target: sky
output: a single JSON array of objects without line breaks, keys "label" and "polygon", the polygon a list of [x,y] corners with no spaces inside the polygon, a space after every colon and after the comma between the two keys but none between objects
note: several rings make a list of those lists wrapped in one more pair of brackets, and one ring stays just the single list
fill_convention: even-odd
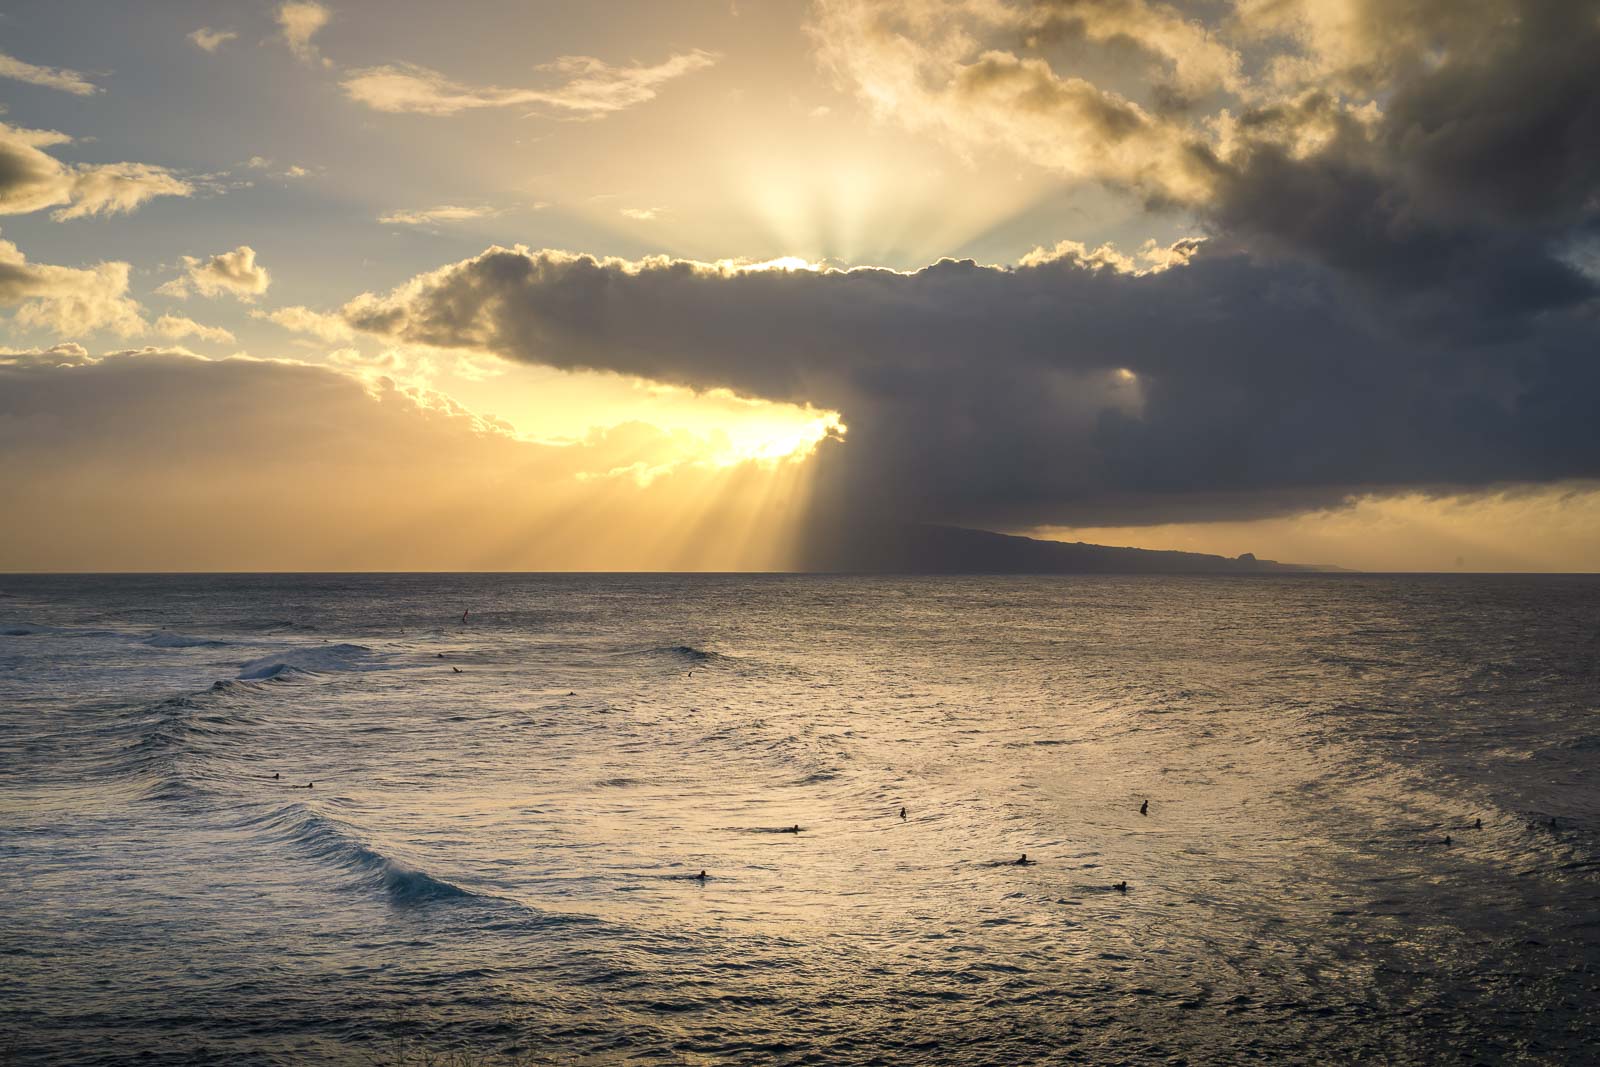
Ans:
[{"label": "sky", "polygon": [[1386,570],[1600,570],[1600,56],[1600,0],[609,0],[603,3],[26,0],[0,5],[0,492],[8,507],[0,570],[784,569],[801,557],[806,530],[844,515]]}]

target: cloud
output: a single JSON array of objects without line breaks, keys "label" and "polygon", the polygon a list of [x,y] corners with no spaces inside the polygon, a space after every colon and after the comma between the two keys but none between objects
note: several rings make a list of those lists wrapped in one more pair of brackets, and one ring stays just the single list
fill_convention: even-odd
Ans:
[{"label": "cloud", "polygon": [[1498,320],[1442,337],[1416,328],[1404,305],[1357,292],[1328,267],[1256,255],[1220,243],[1187,241],[1134,256],[1066,243],[1010,269],[946,260],[918,271],[779,269],[655,258],[631,261],[501,247],[417,277],[388,294],[359,296],[341,311],[352,328],[386,339],[480,352],[559,368],[609,371],[699,389],[725,387],[750,397],[810,404],[841,412],[850,437],[826,451],[819,488],[846,506],[879,508],[904,517],[987,526],[1131,523],[1282,513],[1335,503],[1353,491],[1583,478],[1600,470],[1600,431],[1582,401],[1600,382],[1592,357],[1594,320],[1583,310],[1527,316],[1510,334]]},{"label": "cloud", "polygon": [[63,164],[43,149],[71,142],[70,136],[53,131],[24,129],[0,122],[0,214],[25,214],[64,204],[51,215],[58,221],[131,212],[151,199],[162,196],[190,196],[195,187],[165,168],[141,163]]},{"label": "cloud", "polygon": [[[274,164],[274,159],[260,155],[252,155],[243,165],[253,170],[269,170]],[[300,165],[291,164],[278,173],[278,177],[295,179],[305,177],[311,174],[311,170]]]},{"label": "cloud", "polygon": [[293,332],[309,334],[325,341],[334,342],[351,340],[355,335],[354,330],[338,315],[323,313],[301,306],[288,306],[270,311],[254,310],[250,313],[252,318],[270,321]]},{"label": "cloud", "polygon": [[82,269],[30,262],[13,242],[0,239],[0,306],[16,307],[11,323],[22,328],[47,330],[64,337],[79,337],[104,329],[126,337],[142,332],[145,327],[138,303],[127,295],[131,268],[127,262],[104,262]]},{"label": "cloud", "polygon": [[275,18],[281,28],[282,39],[293,54],[301,61],[307,63],[320,63],[327,68],[333,64],[321,55],[311,39],[331,21],[332,13],[326,6],[313,0],[286,0],[278,6]]},{"label": "cloud", "polygon": [[[1187,121],[1075,74],[1061,74],[1034,48],[1009,49],[993,45],[1020,35],[1031,38],[1054,26],[1059,34],[1069,9],[1077,32],[1095,39],[1143,40],[1133,33],[1140,12],[1167,11],[1120,0],[1100,4],[1046,3],[1030,9],[1001,2],[968,4],[901,0],[878,4],[864,0],[820,0],[810,28],[820,63],[847,89],[856,93],[879,117],[940,136],[967,154],[1000,146],[1042,166],[1076,177],[1132,187],[1153,198],[1189,202],[1203,196],[1210,177],[1189,146],[1195,135]],[[1179,31],[1165,13],[1151,34],[1168,52],[1187,57],[1178,41],[1199,35],[1199,31]],[[1231,69],[1233,63],[1216,60],[1210,66]]]},{"label": "cloud", "polygon": [[231,343],[235,341],[234,334],[223,328],[206,326],[186,317],[164,314],[156,320],[154,327],[157,333],[170,339],[179,340],[192,335],[202,340],[220,343]]},{"label": "cloud", "polygon": [[651,101],[666,82],[713,65],[719,56],[699,49],[673,55],[656,66],[613,66],[593,57],[567,56],[539,68],[565,78],[561,84],[549,89],[506,88],[460,84],[429,68],[407,64],[377,66],[353,71],[341,82],[348,97],[379,111],[446,116],[470,109],[533,106],[576,117],[597,118]]},{"label": "cloud", "polygon": [[75,342],[64,342],[45,348],[16,349],[12,348],[0,348],[0,366],[10,366],[28,363],[44,362],[59,366],[74,366],[89,361],[90,355],[85,347]]},{"label": "cloud", "polygon": [[92,95],[100,91],[99,87],[93,84],[87,75],[68,69],[41,67],[0,52],[0,77],[54,89],[82,96]]},{"label": "cloud", "polygon": [[[27,521],[0,539],[0,569],[480,570],[765,568],[786,563],[799,500],[788,489],[801,474],[796,464],[715,466],[700,462],[708,442],[635,422],[594,431],[578,442],[529,443],[439,394],[402,388],[365,360],[358,375],[299,362],[236,358],[210,360],[170,347],[90,355],[80,352],[0,358],[0,497]],[[648,479],[609,475],[641,462],[650,468]]]},{"label": "cloud", "polygon": [[161,196],[190,196],[194,187],[164,168],[147,164],[119,163],[80,168],[74,172],[69,196],[71,204],[52,213],[52,217],[59,221],[93,216],[130,213],[149,200]]},{"label": "cloud", "polygon": [[[1457,318],[1511,317],[1586,301],[1594,286],[1570,267],[1570,248],[1592,245],[1600,215],[1600,80],[1593,77],[1593,57],[1600,49],[1600,18],[1592,3],[1558,4],[1540,0],[1477,0],[1472,4],[1389,3],[1372,0],[1241,0],[1230,17],[1201,22],[1169,6],[1133,0],[1055,0],[1031,5],[992,0],[819,0],[810,28],[820,63],[882,119],[938,135],[969,156],[1000,147],[1039,167],[1122,190],[1158,207],[1182,210],[1216,236],[1260,251],[1297,256],[1334,268],[1359,287],[1400,291],[1416,316],[1449,331]],[[1127,47],[1148,60],[1116,75],[1098,69],[1083,44]]]},{"label": "cloud", "polygon": [[238,33],[231,30],[214,30],[208,27],[203,27],[187,34],[187,39],[197,47],[208,53],[215,53],[225,44],[238,38]]},{"label": "cloud", "polygon": [[194,290],[206,297],[229,295],[247,302],[266,292],[271,282],[270,272],[256,263],[255,249],[242,245],[232,251],[214,255],[203,260],[188,256],[183,257],[185,274],[165,284],[157,290],[161,294],[184,299]]},{"label": "cloud", "polygon": [[658,207],[643,208],[629,207],[620,209],[620,214],[628,218],[638,221],[652,221],[659,217],[663,209]]},{"label": "cloud", "polygon": [[378,220],[381,224],[422,226],[448,222],[458,222],[494,216],[499,213],[496,209],[484,206],[468,206],[443,205],[425,210],[398,210],[380,216]]}]

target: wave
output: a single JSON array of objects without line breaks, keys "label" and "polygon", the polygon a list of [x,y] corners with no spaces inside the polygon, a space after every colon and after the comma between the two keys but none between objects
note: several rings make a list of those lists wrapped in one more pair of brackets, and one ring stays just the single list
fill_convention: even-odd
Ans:
[{"label": "wave", "polygon": [[376,845],[363,839],[354,827],[313,811],[301,803],[293,803],[246,821],[243,825],[264,830],[268,837],[290,845],[309,856],[353,875],[360,887],[380,889],[394,904],[409,906],[450,901],[499,900],[491,895],[477,893],[421,870],[394,856],[384,854]]},{"label": "wave", "polygon": [[224,646],[230,643],[222,640],[195,636],[164,630],[150,635],[141,642],[151,647],[176,649],[187,648]]},{"label": "wave", "polygon": [[320,674],[371,669],[371,661],[375,654],[371,648],[358,644],[343,643],[288,650],[256,659],[241,665],[239,680],[263,680],[293,674]]},{"label": "wave", "polygon": [[196,718],[205,705],[191,696],[177,696],[130,709],[109,722],[98,732],[109,739],[127,738],[125,743],[94,760],[97,774],[130,787],[134,798],[152,801],[176,800],[191,795],[195,788],[185,770],[184,764],[196,745],[220,730],[215,724],[203,724]]},{"label": "wave", "polygon": [[97,637],[120,636],[115,631],[103,629],[80,629],[22,622],[23,623],[7,623],[0,631],[0,636],[20,637],[28,636]]},{"label": "wave", "polygon": [[703,663],[724,658],[720,654],[686,645],[658,647],[640,650],[630,654],[645,656],[668,657],[692,663]]}]

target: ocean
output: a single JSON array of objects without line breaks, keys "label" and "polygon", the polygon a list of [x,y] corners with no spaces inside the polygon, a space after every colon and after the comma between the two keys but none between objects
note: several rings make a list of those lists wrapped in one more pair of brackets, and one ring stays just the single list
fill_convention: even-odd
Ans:
[{"label": "ocean", "polygon": [[1600,580],[1563,576],[877,577],[663,575],[266,575],[256,576],[0,576],[0,1064],[778,1063],[1580,1063],[1600,1056]]}]

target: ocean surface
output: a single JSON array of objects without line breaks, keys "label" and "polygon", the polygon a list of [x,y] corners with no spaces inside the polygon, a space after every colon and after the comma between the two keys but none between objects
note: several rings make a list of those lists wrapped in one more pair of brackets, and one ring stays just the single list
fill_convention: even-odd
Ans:
[{"label": "ocean surface", "polygon": [[1578,577],[936,577],[410,575],[0,577],[0,1064],[630,1063],[1596,1063],[1600,1039],[1600,580]]}]

